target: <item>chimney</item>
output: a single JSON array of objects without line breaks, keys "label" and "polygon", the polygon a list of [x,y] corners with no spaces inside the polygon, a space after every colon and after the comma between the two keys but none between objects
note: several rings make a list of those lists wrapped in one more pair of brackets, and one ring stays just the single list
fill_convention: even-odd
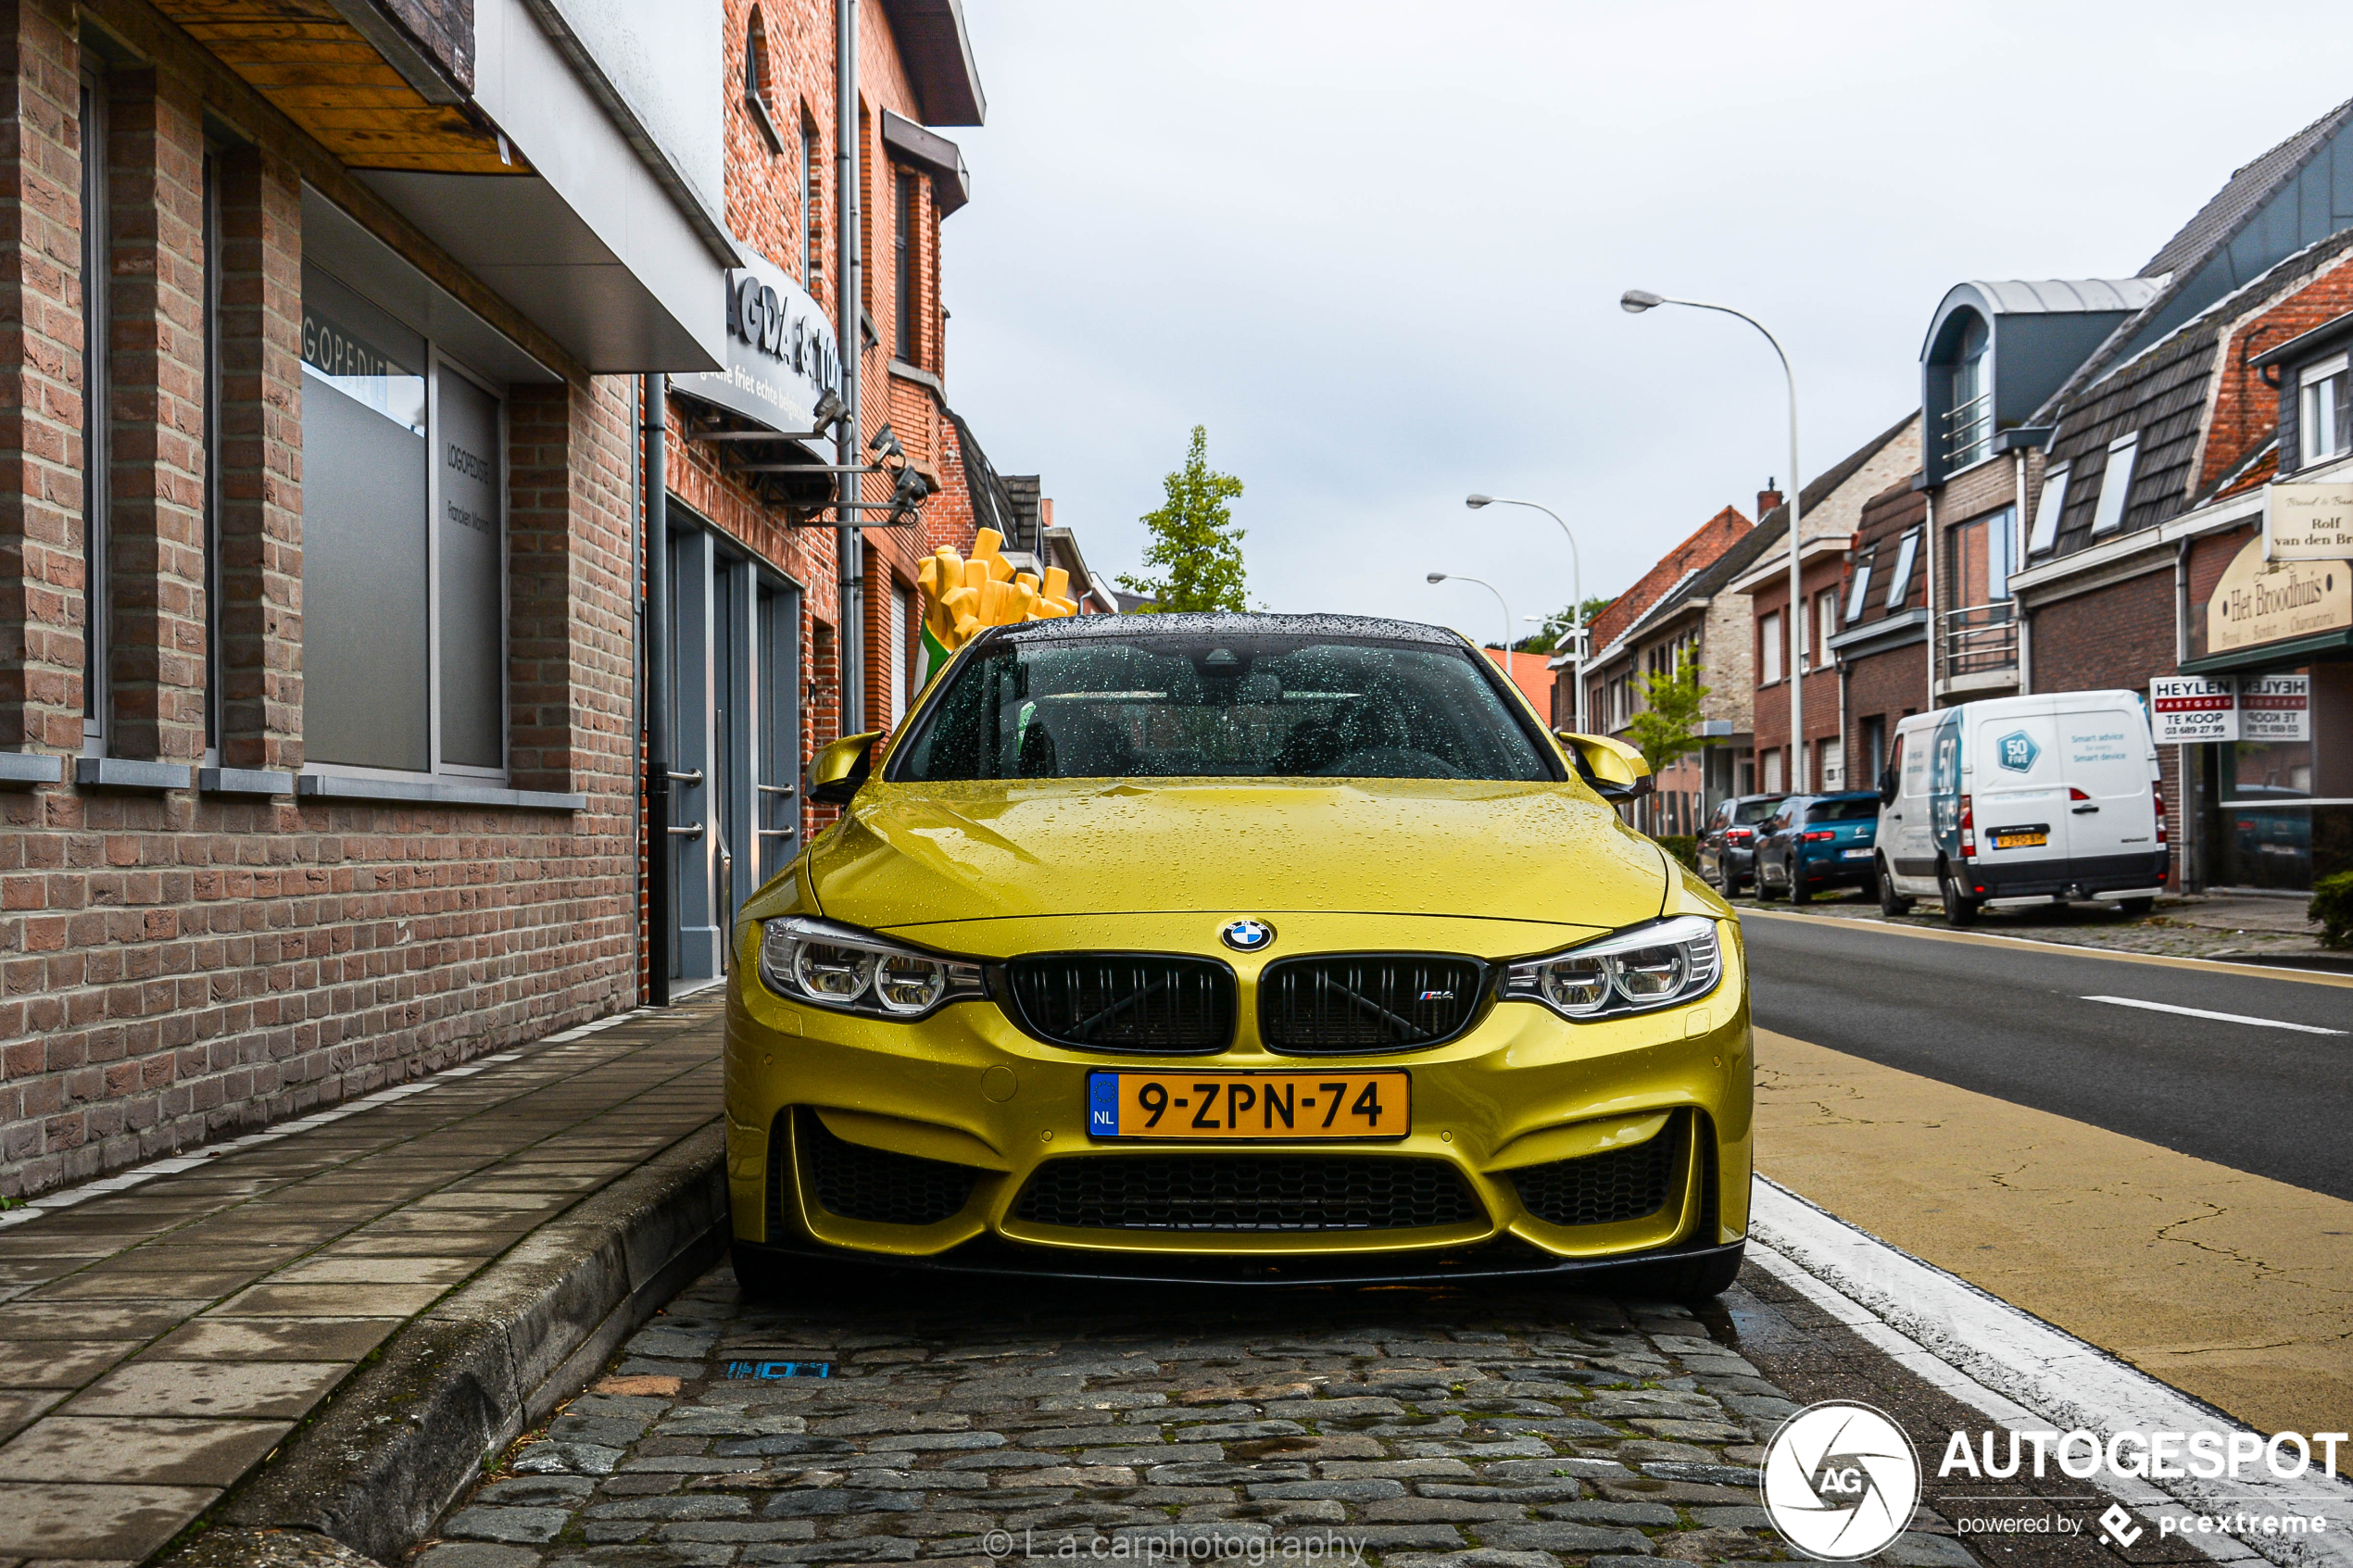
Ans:
[{"label": "chimney", "polygon": [[1774,478],[1768,476],[1767,486],[1757,493],[1755,520],[1760,522],[1775,508],[1782,505],[1785,498],[1776,486]]},{"label": "chimney", "polygon": [[1055,526],[1053,519],[1054,500],[1050,497],[1041,497],[1039,504],[1041,531]]}]

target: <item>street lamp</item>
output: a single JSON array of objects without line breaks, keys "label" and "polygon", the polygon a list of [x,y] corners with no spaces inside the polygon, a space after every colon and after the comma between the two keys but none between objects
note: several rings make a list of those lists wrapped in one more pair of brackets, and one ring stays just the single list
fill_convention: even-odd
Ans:
[{"label": "street lamp", "polygon": [[1716,311],[1739,318],[1758,331],[1772,346],[1783,369],[1788,391],[1790,453],[1788,612],[1790,626],[1790,656],[1789,659],[1791,779],[1793,791],[1803,793],[1810,784],[1797,775],[1805,753],[1802,691],[1805,649],[1812,635],[1803,604],[1799,529],[1801,515],[1802,477],[1799,466],[1797,397],[1794,378],[1787,354],[1769,330],[1752,317],[1733,307],[1702,301],[1675,298],[1639,289],[1629,289],[1621,295],[1620,307],[1630,314],[1641,314],[1665,304]]},{"label": "street lamp", "polygon": [[1577,675],[1573,683],[1575,731],[1583,734],[1586,727],[1586,696],[1584,672],[1587,633],[1581,582],[1581,560],[1576,540],[1565,521],[1551,508],[1531,501],[1475,493],[1466,496],[1466,507],[1477,510],[1494,504],[1519,506],[1541,511],[1558,524],[1568,542],[1572,554],[1574,604],[1572,608],[1571,648]]},{"label": "street lamp", "polygon": [[1473,583],[1485,588],[1494,595],[1503,612],[1505,633],[1503,646],[1504,654],[1504,666],[1506,676],[1512,675],[1509,658],[1513,638],[1512,633],[1515,623],[1504,596],[1492,584],[1478,578],[1432,571],[1427,574],[1427,582],[1434,585],[1452,580]]}]

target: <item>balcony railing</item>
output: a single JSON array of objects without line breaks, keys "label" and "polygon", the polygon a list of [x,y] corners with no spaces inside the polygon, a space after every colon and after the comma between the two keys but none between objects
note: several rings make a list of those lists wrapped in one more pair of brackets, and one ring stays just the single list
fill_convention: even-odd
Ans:
[{"label": "balcony railing", "polygon": [[1989,391],[1958,404],[1943,416],[1944,446],[1950,467],[1956,470],[1972,465],[1989,453],[1993,433],[1992,395]]},{"label": "balcony railing", "polygon": [[2002,601],[1946,611],[1941,616],[1943,672],[1951,677],[2016,668],[2018,651],[2018,624],[2015,601]]}]

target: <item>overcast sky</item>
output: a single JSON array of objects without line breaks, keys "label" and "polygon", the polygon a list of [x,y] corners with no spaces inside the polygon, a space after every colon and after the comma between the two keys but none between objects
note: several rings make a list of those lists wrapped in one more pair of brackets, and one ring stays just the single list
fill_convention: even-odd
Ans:
[{"label": "overcast sky", "polygon": [[1413,616],[1496,638],[1501,612],[1478,587],[1424,583],[1432,569],[1500,584],[1516,619],[1570,600],[1570,562],[1556,527],[1535,511],[1462,507],[1473,489],[1545,501],[1577,529],[1587,594],[1613,594],[1726,503],[1753,515],[1755,491],[1788,470],[1782,386],[1768,345],[1733,319],[1681,309],[1628,317],[1615,302],[1628,285],[1735,304],[1773,326],[1799,374],[1804,471],[1817,473],[1916,406],[1919,343],[1942,293],[1958,280],[2132,275],[2236,168],[2353,93],[2353,77],[2320,70],[2347,33],[2341,6],[2188,5],[1514,4],[1497,0],[1105,4],[1101,0],[965,0],[989,123],[955,132],[972,169],[974,202],[947,223],[948,385],[1000,472],[1037,472],[1097,571],[1136,571],[1164,474],[1181,461],[1190,425],[1206,424],[1212,464],[1238,475],[1252,604]]}]

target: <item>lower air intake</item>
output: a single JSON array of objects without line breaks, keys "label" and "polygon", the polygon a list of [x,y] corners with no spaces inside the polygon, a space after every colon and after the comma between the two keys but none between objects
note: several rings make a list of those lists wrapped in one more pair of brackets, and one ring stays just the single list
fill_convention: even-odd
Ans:
[{"label": "lower air intake", "polygon": [[1606,1224],[1645,1218],[1659,1212],[1668,1200],[1675,1149],[1685,1135],[1683,1113],[1678,1113],[1656,1136],[1639,1146],[1512,1171],[1509,1174],[1529,1213],[1549,1223],[1566,1226]]},{"label": "lower air intake", "polygon": [[[966,1207],[980,1173],[974,1168],[850,1144],[830,1133],[815,1113],[803,1109],[796,1128],[817,1205],[827,1212],[847,1220],[905,1225],[926,1225],[950,1218]],[[780,1191],[772,1156],[772,1192]]]},{"label": "lower air intake", "polygon": [[1484,1213],[1453,1166],[1441,1160],[1408,1158],[1166,1155],[1163,1156],[1063,1158],[1042,1164],[1022,1194],[1014,1216],[1025,1223],[1069,1228],[1214,1232],[1315,1232],[1426,1228],[1483,1221]]}]

